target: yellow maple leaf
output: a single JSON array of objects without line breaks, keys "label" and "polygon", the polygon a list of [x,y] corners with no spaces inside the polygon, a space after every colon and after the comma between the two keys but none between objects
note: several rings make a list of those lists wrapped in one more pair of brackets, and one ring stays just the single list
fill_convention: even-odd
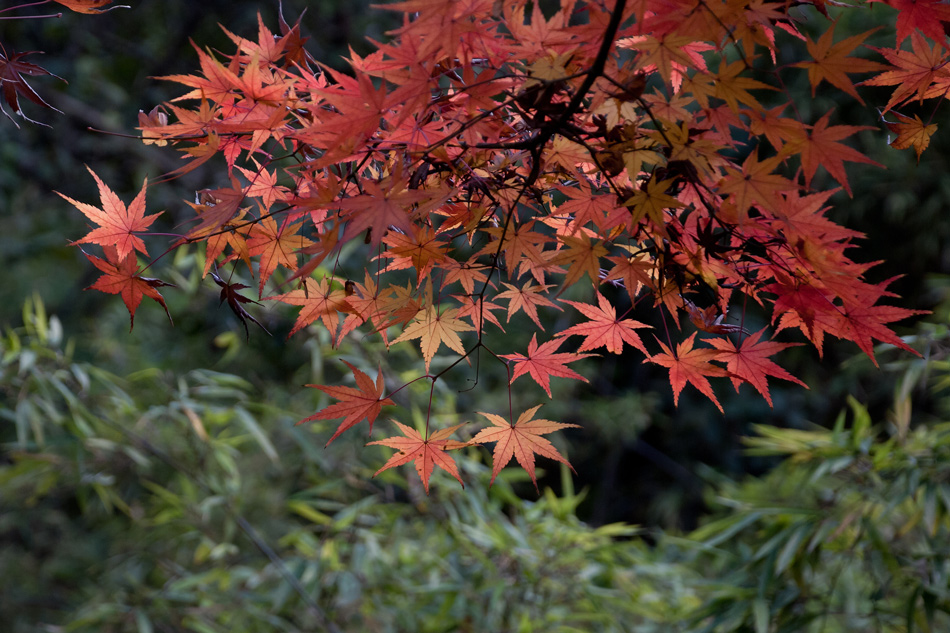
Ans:
[{"label": "yellow maple leaf", "polygon": [[419,338],[427,373],[429,372],[430,363],[436,352],[443,343],[450,348],[460,354],[466,354],[458,332],[474,331],[474,327],[458,318],[459,308],[448,309],[440,314],[436,306],[429,305],[419,310],[414,320],[392,344]]}]

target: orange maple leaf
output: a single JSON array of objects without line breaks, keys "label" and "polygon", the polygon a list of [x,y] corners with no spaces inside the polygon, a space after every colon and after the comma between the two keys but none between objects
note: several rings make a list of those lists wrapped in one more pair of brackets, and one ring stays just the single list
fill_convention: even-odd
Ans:
[{"label": "orange maple leaf", "polygon": [[592,241],[586,233],[582,231],[575,236],[558,235],[558,239],[563,242],[566,248],[560,250],[556,256],[552,258],[551,263],[557,265],[569,263],[569,269],[565,276],[562,288],[568,287],[578,281],[585,272],[595,284],[599,281],[600,265],[599,260],[608,253],[601,240]]},{"label": "orange maple leaf", "polygon": [[717,360],[725,361],[733,384],[737,391],[741,382],[747,382],[760,392],[771,407],[773,405],[768,388],[767,377],[772,376],[796,383],[808,389],[806,384],[767,358],[789,347],[799,345],[794,343],[779,343],[771,341],[759,342],[764,329],[743,339],[738,347],[730,340],[722,338],[708,339],[707,341],[720,351]]},{"label": "orange maple leaf", "polygon": [[723,368],[711,365],[709,361],[716,359],[720,352],[715,349],[693,349],[696,336],[695,331],[687,340],[678,343],[675,355],[663,342],[657,340],[664,352],[648,358],[652,362],[667,367],[670,371],[670,380],[674,395],[674,404],[678,404],[679,395],[687,382],[691,383],[712,401],[723,414],[723,408],[717,399],[706,376],[719,377],[724,377],[728,375],[727,371]]},{"label": "orange maple leaf", "polygon": [[465,354],[465,350],[458,333],[461,332],[474,331],[474,327],[458,318],[459,308],[452,308],[440,313],[435,305],[431,304],[419,310],[413,322],[407,327],[399,337],[393,340],[393,344],[418,338],[425,362],[426,370],[428,374],[431,361],[436,352],[443,343],[450,348],[460,354]]},{"label": "orange maple leaf", "polygon": [[86,288],[98,290],[110,294],[119,294],[130,313],[130,332],[134,324],[134,315],[144,295],[161,304],[171,322],[173,322],[164,299],[156,288],[175,285],[158,279],[141,277],[138,273],[138,265],[134,253],[122,259],[117,256],[117,249],[113,246],[107,246],[105,250],[106,260],[89,254],[82,251],[92,264],[104,273],[94,284]]},{"label": "orange maple leaf", "polygon": [[317,280],[310,278],[306,278],[304,289],[297,289],[281,295],[267,297],[263,300],[276,300],[287,304],[301,306],[302,308],[288,337],[319,318],[331,333],[335,335],[339,322],[339,313],[349,313],[353,311],[347,300],[344,290],[332,289],[326,279]]},{"label": "orange maple leaf", "polygon": [[259,297],[263,292],[263,287],[279,264],[290,270],[297,270],[297,251],[313,244],[313,242],[296,232],[303,223],[292,224],[286,220],[280,228],[272,216],[264,216],[260,222],[252,226],[247,241],[247,248],[251,256],[260,255],[259,266]]},{"label": "orange maple leaf", "polygon": [[667,237],[665,209],[671,209],[685,206],[680,201],[666,193],[672,184],[674,179],[658,181],[653,176],[646,184],[636,191],[623,204],[631,209],[631,218],[632,226],[636,226],[645,217],[652,221],[654,227],[662,236]]},{"label": "orange maple leaf", "polygon": [[777,88],[748,77],[742,75],[743,71],[747,70],[748,66],[744,60],[737,60],[727,65],[723,58],[720,62],[719,72],[714,75],[714,83],[715,91],[714,96],[725,101],[729,108],[736,112],[740,112],[739,102],[755,109],[762,109],[761,105],[749,91],[754,89],[777,90]]},{"label": "orange maple leaf", "polygon": [[246,209],[240,209],[236,216],[226,222],[223,226],[224,230],[209,235],[207,239],[204,268],[202,276],[206,276],[211,269],[216,263],[217,258],[223,254],[226,247],[230,247],[231,252],[225,256],[222,264],[237,258],[245,262],[251,275],[254,275],[246,238],[249,231],[249,222],[245,219]]},{"label": "orange maple leaf", "polygon": [[507,283],[501,282],[509,289],[496,295],[496,299],[508,299],[507,314],[507,319],[509,323],[512,316],[521,310],[543,331],[544,329],[537,311],[538,306],[552,307],[558,310],[564,310],[547,298],[543,293],[553,286],[549,285],[533,285],[530,281],[520,288]]},{"label": "orange maple leaf", "polygon": [[161,213],[145,216],[145,194],[147,186],[147,179],[143,184],[142,188],[128,207],[102,181],[91,169],[86,167],[97,183],[102,205],[101,209],[75,200],[59,192],[55,192],[73,205],[91,220],[101,225],[73,244],[95,243],[104,247],[111,246],[116,247],[119,260],[124,260],[134,249],[148,255],[144,242],[132,233],[146,230]]},{"label": "orange maple leaf", "polygon": [[887,128],[897,134],[896,138],[888,143],[895,149],[905,149],[912,146],[916,152],[918,164],[922,153],[929,145],[931,137],[937,130],[937,124],[925,124],[916,114],[913,119],[895,111],[891,113],[900,119],[896,122],[883,121]]},{"label": "orange maple leaf", "polygon": [[465,446],[469,444],[446,439],[463,425],[459,425],[433,432],[427,439],[423,439],[419,432],[394,420],[392,420],[400,429],[405,437],[392,437],[382,440],[370,442],[366,445],[385,445],[398,451],[375,473],[374,477],[388,469],[414,461],[416,469],[422,481],[427,494],[429,490],[429,480],[436,465],[449,473],[463,486],[455,461],[444,452]]},{"label": "orange maple leaf", "polygon": [[741,220],[746,218],[750,207],[754,204],[760,205],[763,209],[773,210],[780,192],[796,190],[795,184],[783,176],[773,173],[782,161],[782,156],[774,156],[759,162],[757,154],[754,150],[745,160],[740,171],[731,167],[726,167],[727,175],[720,181],[719,194],[729,195],[736,206],[736,212]]},{"label": "orange maple leaf", "polygon": [[565,338],[557,338],[538,346],[535,333],[528,347],[527,355],[519,354],[502,355],[501,358],[515,362],[515,366],[510,383],[512,383],[520,376],[527,373],[544,389],[548,397],[552,397],[550,386],[550,380],[551,376],[575,379],[588,382],[586,378],[566,367],[567,363],[573,362],[594,355],[590,354],[568,353],[555,353]]},{"label": "orange maple leaf", "polygon": [[604,346],[609,352],[617,354],[622,353],[624,341],[648,355],[649,355],[639,336],[633,330],[652,327],[631,319],[618,320],[616,310],[598,290],[597,294],[598,308],[586,303],[564,300],[587,317],[589,321],[575,325],[555,335],[560,336],[581,335],[586,337],[578,350],[582,352]]},{"label": "orange maple leaf", "polygon": [[493,483],[498,474],[509,462],[513,456],[531,477],[536,489],[538,489],[535,470],[535,454],[550,458],[572,467],[569,463],[548,440],[539,436],[569,427],[581,428],[576,424],[559,423],[543,419],[532,419],[541,404],[527,410],[520,415],[517,422],[513,425],[499,415],[481,412],[478,413],[487,418],[496,428],[483,428],[471,439],[472,443],[481,444],[495,442],[491,483]]},{"label": "orange maple leaf", "polygon": [[318,385],[311,384],[306,386],[319,389],[328,395],[341,401],[330,405],[299,421],[297,425],[317,420],[328,420],[343,417],[343,421],[326,444],[327,447],[341,434],[364,419],[369,422],[369,431],[372,432],[373,424],[381,411],[382,406],[395,404],[390,398],[384,398],[384,379],[380,366],[375,382],[366,374],[345,360],[343,361],[353,373],[357,387]]},{"label": "orange maple leaf", "polygon": [[75,12],[87,14],[93,14],[102,13],[117,8],[129,8],[128,6],[122,5],[118,5],[106,8],[100,8],[110,4],[115,0],[53,0],[56,2],[70,9]]}]

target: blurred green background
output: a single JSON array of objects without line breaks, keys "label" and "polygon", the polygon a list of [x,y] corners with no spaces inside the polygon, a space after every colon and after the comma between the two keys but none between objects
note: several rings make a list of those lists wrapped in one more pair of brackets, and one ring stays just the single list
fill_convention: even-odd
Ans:
[{"label": "blurred green background", "polygon": [[[772,383],[774,410],[752,391],[717,387],[726,415],[688,388],[674,409],[666,372],[621,355],[578,362],[591,384],[563,381],[543,416],[582,426],[556,439],[578,474],[544,463],[540,499],[523,473],[505,472],[489,490],[487,452],[472,448],[461,462],[466,488],[437,475],[429,498],[406,468],[371,477],[389,451],[363,447],[365,437],[349,434],[323,450],[335,424],[293,425],[329,402],[306,384],[347,381],[343,357],[372,375],[379,362],[394,379],[418,376],[418,355],[403,349],[387,355],[379,340],[352,336],[336,351],[316,328],[286,340],[295,315],[253,305],[250,309],[275,336],[251,329],[251,341],[184,248],[168,258],[161,276],[179,287],[165,291],[175,328],[156,305],[141,305],[133,332],[119,298],[83,291],[98,274],[68,242],[84,234],[84,218],[53,191],[87,202],[98,198],[87,164],[127,202],[148,179],[178,167],[174,153],[133,139],[138,113],[180,94],[179,87],[154,77],[194,71],[197,58],[189,42],[228,53],[233,46],[218,25],[254,38],[258,14],[276,30],[276,1],[140,1],[99,16],[64,13],[60,19],[0,20],[0,42],[18,51],[43,50],[31,60],[69,81],[42,76],[30,82],[63,115],[26,104],[28,115],[52,127],[0,120],[1,324],[4,328],[0,391],[0,624],[14,633],[41,631],[654,631],[943,630],[948,602],[946,541],[950,503],[947,344],[948,291],[946,135],[939,132],[918,166],[912,152],[890,150],[876,112],[842,96],[811,98],[804,72],[788,76],[803,116],[812,120],[834,107],[836,122],[867,126],[860,148],[888,170],[848,166],[854,199],[838,193],[832,218],[867,235],[855,260],[883,262],[871,274],[876,281],[896,276],[901,306],[935,310],[933,315],[902,330],[924,359],[882,350],[879,370],[852,345],[829,345],[822,360],[806,346],[785,351],[782,363],[812,389]],[[292,24],[299,16],[313,56],[342,70],[348,45],[362,55],[398,21],[364,2],[284,0],[283,13]],[[445,418],[507,408],[503,377],[487,373],[474,392],[459,392],[466,382],[439,383],[435,412]],[[209,168],[148,191],[148,212],[180,209],[196,190],[221,186],[221,175]],[[866,30],[889,16],[876,10],[843,14],[837,37]],[[790,429],[750,455],[744,442],[755,423]],[[399,401],[407,416],[423,416],[424,393]],[[791,61],[804,53],[788,38],[780,54]],[[511,340],[526,340],[527,321],[509,327]],[[868,103],[886,102],[887,92],[861,89]],[[884,29],[868,43],[893,37]]]}]

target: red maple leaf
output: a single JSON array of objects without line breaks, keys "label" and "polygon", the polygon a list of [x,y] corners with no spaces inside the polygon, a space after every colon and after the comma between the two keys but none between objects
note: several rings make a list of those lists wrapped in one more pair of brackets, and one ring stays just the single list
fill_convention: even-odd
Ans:
[{"label": "red maple leaf", "polygon": [[878,340],[920,356],[919,352],[910,347],[888,327],[884,324],[905,319],[914,315],[927,313],[927,311],[906,309],[888,305],[870,305],[858,303],[847,302],[841,313],[840,320],[841,327],[839,331],[832,333],[839,337],[853,341],[867,354],[877,366],[877,361],[873,352],[873,340]]},{"label": "red maple leaf", "polygon": [[513,425],[499,415],[481,412],[478,413],[487,418],[495,426],[480,430],[471,441],[478,444],[495,442],[491,483],[514,456],[520,465],[528,472],[536,489],[538,489],[535,470],[535,453],[566,464],[573,469],[570,464],[549,441],[540,436],[564,428],[581,428],[576,424],[559,423],[543,419],[532,419],[541,404],[522,413]]},{"label": "red maple leaf", "polygon": [[120,260],[124,260],[134,249],[148,255],[144,242],[133,233],[146,230],[161,213],[145,216],[145,194],[147,186],[147,179],[143,184],[142,188],[128,207],[102,181],[91,169],[87,167],[97,183],[102,205],[101,209],[75,200],[61,193],[55,192],[72,204],[91,220],[101,225],[73,244],[95,243],[104,247],[115,246]]},{"label": "red maple leaf", "polygon": [[366,445],[385,445],[398,451],[375,473],[374,477],[385,470],[414,461],[416,469],[422,481],[427,494],[429,490],[429,480],[434,469],[437,466],[448,472],[465,487],[459,475],[455,461],[444,452],[463,447],[469,444],[446,439],[463,425],[459,425],[433,432],[427,439],[423,439],[420,433],[409,427],[393,420],[406,437],[392,437],[382,440],[370,442]]},{"label": "red maple leaf", "polygon": [[343,417],[343,421],[325,445],[328,446],[341,434],[364,419],[369,422],[369,431],[372,432],[373,424],[381,411],[382,406],[395,404],[390,398],[384,398],[384,380],[380,366],[375,383],[366,374],[345,360],[343,361],[353,373],[357,387],[318,385],[306,385],[319,389],[331,397],[340,400],[299,421],[297,425],[317,420],[328,420]]},{"label": "red maple leaf", "polygon": [[124,258],[119,258],[115,246],[109,246],[105,248],[106,261],[82,251],[92,264],[104,273],[94,284],[86,288],[98,290],[110,294],[120,294],[130,314],[130,331],[134,325],[134,315],[144,295],[161,304],[171,322],[171,317],[164,299],[156,288],[175,285],[158,279],[142,277],[138,273],[138,265],[134,253]]},{"label": "red maple leaf", "polygon": [[538,346],[535,333],[528,347],[527,355],[519,354],[502,355],[501,357],[515,362],[515,368],[510,382],[512,383],[520,376],[527,373],[544,389],[548,397],[552,397],[550,387],[550,377],[559,377],[575,379],[588,382],[586,378],[565,366],[567,364],[593,355],[590,354],[566,353],[555,353],[565,339],[559,338],[547,342]]},{"label": "red maple leaf", "polygon": [[369,229],[369,240],[375,249],[391,225],[404,233],[411,233],[412,229],[408,209],[420,202],[432,198],[432,194],[426,191],[405,189],[408,183],[404,181],[390,181],[383,187],[371,181],[364,184],[365,193],[340,201],[338,205],[348,222],[341,241],[345,243],[364,231]]},{"label": "red maple leaf", "polygon": [[674,403],[677,404],[680,393],[687,382],[691,383],[705,395],[724,413],[723,409],[716,397],[706,377],[724,377],[729,374],[725,369],[710,364],[710,360],[715,360],[720,353],[714,349],[693,349],[696,335],[695,331],[687,340],[678,343],[675,355],[662,341],[657,341],[663,349],[663,353],[650,357],[651,362],[667,367],[670,371],[670,380],[674,395]]},{"label": "red maple leaf", "polygon": [[770,360],[769,357],[789,347],[799,345],[794,343],[779,343],[771,341],[759,342],[764,329],[742,339],[738,348],[731,340],[723,338],[708,339],[707,341],[721,352],[715,359],[727,362],[726,368],[737,391],[741,382],[747,382],[760,392],[771,407],[773,403],[768,388],[767,377],[772,376],[796,383],[807,388],[807,385]]},{"label": "red maple leaf", "polygon": [[[27,83],[23,76],[31,76],[50,75],[62,80],[63,79],[39,66],[28,62],[21,61],[23,57],[38,53],[38,51],[32,51],[17,53],[11,49],[9,55],[0,47],[0,90],[4,99],[14,112],[30,122],[35,123],[24,114],[19,102],[19,96],[23,96],[37,105],[58,111],[49,104]],[[0,104],[0,111],[18,126],[15,121]]]},{"label": "red maple leaf", "polygon": [[615,309],[602,294],[597,291],[598,308],[586,303],[564,300],[587,317],[589,321],[575,325],[557,334],[559,336],[581,335],[586,337],[577,351],[592,350],[602,346],[607,348],[608,352],[617,354],[621,353],[625,342],[640,350],[645,354],[649,355],[639,336],[635,333],[635,329],[652,327],[631,319],[618,320]]},{"label": "red maple leaf", "polygon": [[265,326],[261,323],[242,306],[246,303],[252,303],[260,305],[258,302],[251,299],[240,294],[240,290],[248,288],[245,284],[225,282],[214,270],[211,274],[213,280],[221,289],[220,298],[220,302],[227,302],[231,310],[241,321],[245,328],[247,341],[249,338],[249,330],[247,323],[248,319],[256,324],[268,334],[270,333]]},{"label": "red maple leaf", "polygon": [[810,38],[805,42],[808,50],[814,61],[796,63],[792,66],[806,68],[812,88],[812,97],[814,97],[817,86],[824,80],[843,90],[863,104],[864,103],[847,74],[884,70],[887,66],[875,61],[847,56],[862,43],[874,30],[852,36],[833,44],[835,23],[814,43]]},{"label": "red maple leaf", "polygon": [[852,148],[838,142],[862,130],[871,129],[867,126],[852,126],[848,125],[832,126],[827,125],[833,111],[828,111],[815,123],[810,132],[803,127],[797,139],[791,141],[785,146],[784,151],[792,151],[800,153],[805,182],[805,186],[809,187],[818,167],[823,166],[827,171],[845,190],[849,196],[853,195],[849,185],[843,163],[847,161],[864,163],[883,168],[881,164],[876,162]]},{"label": "red maple leaf", "polygon": [[950,6],[940,0],[868,0],[872,2],[884,2],[898,11],[896,26],[897,33],[896,45],[900,46],[917,28],[935,42],[944,42],[946,35],[945,26],[950,20]]}]

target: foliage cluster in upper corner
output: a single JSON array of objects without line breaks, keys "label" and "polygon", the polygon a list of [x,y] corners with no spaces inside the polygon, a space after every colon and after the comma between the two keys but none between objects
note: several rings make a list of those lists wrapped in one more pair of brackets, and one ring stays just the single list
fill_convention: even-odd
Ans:
[{"label": "foliage cluster in upper corner", "polygon": [[[246,325],[253,309],[238,277],[247,269],[259,298],[301,308],[291,334],[320,322],[337,342],[361,327],[391,345],[417,341],[425,368],[415,379],[436,382],[481,360],[505,365],[511,383],[527,375],[551,397],[551,379],[586,379],[568,365],[596,353],[632,353],[668,371],[675,401],[689,383],[722,409],[709,378],[750,385],[771,404],[768,377],[801,382],[770,358],[796,343],[772,341],[765,328],[797,331],[821,353],[827,335],[852,341],[873,358],[874,342],[910,349],[888,325],[917,312],[880,303],[893,294],[846,253],[858,235],[825,217],[835,192],[852,193],[844,163],[880,166],[852,145],[865,126],[837,124],[833,110],[806,119],[797,104],[810,97],[790,91],[795,76],[807,76],[810,87],[864,103],[854,82],[893,89],[883,104],[895,146],[924,150],[936,124],[907,114],[919,103],[943,99],[950,81],[944,29],[950,15],[942,3],[891,4],[880,13],[897,24],[886,47],[862,47],[870,31],[838,40],[826,3],[764,3],[741,0],[690,0],[679,3],[566,1],[547,14],[537,2],[430,3],[410,0],[385,7],[404,14],[404,24],[370,56],[350,56],[352,75],[326,68],[308,54],[301,28],[281,18],[277,34],[261,22],[255,40],[227,32],[236,50],[224,55],[197,48],[200,71],[163,78],[186,87],[185,94],[139,117],[143,142],[176,149],[186,162],[165,179],[214,166],[220,175],[161,230],[144,208],[145,189],[128,207],[100,180],[100,207],[67,198],[96,226],[75,243],[102,246],[105,256],[86,255],[103,274],[91,287],[121,296],[133,318],[144,296],[164,304],[161,279],[146,276],[137,256],[149,257],[145,237],[164,254],[187,243],[204,246],[204,274],[214,273],[230,306]],[[531,421],[536,408],[522,404],[483,415],[498,428],[461,442],[428,415],[418,429],[399,422],[400,436],[379,440],[398,451],[388,465],[413,462],[426,485],[435,466],[457,474],[449,450],[477,442],[496,443],[496,471],[513,456],[534,477],[534,455],[561,458]],[[382,405],[403,388],[353,372],[358,388],[316,385],[341,399],[309,419],[344,418],[341,431],[380,414]],[[510,323],[533,323],[527,348],[500,349],[494,339]],[[539,313],[565,310],[576,323],[546,336]],[[754,304],[764,311],[764,323],[746,314]]]}]

